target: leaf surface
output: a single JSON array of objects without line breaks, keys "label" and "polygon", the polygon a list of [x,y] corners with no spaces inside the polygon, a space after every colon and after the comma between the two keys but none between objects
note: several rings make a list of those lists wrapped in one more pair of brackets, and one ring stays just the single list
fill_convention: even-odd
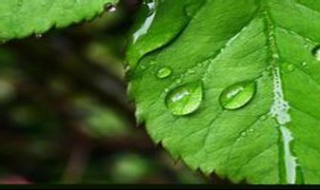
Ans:
[{"label": "leaf surface", "polygon": [[146,2],[144,7],[152,7],[149,3],[154,3],[154,10],[146,18],[153,17],[151,21],[141,20],[137,26],[137,32],[143,28],[144,33],[138,32],[138,38],[134,37],[128,53],[129,70],[128,77],[130,81],[129,92],[137,106],[137,116],[139,120],[145,122],[149,133],[155,142],[160,142],[176,158],[180,158],[194,170],[199,169],[208,174],[214,172],[235,182],[245,180],[251,183],[267,184],[320,183],[320,145],[319,141],[320,135],[320,52],[318,47],[320,40],[320,1],[314,0],[209,0],[203,1],[193,0],[183,1],[179,0],[159,1]]},{"label": "leaf surface", "polygon": [[106,6],[117,2],[117,0],[1,0],[0,7],[0,40],[4,41],[16,38],[22,38],[32,34],[36,34],[40,35],[54,26],[58,28],[62,28],[74,23],[77,23],[84,20],[90,20],[95,16],[103,12]]}]

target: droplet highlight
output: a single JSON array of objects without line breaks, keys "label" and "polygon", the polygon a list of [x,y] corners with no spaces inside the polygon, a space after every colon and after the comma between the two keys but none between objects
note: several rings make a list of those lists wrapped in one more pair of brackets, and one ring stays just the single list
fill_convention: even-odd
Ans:
[{"label": "droplet highlight", "polygon": [[221,93],[220,98],[220,103],[222,107],[228,110],[233,110],[241,108],[248,104],[253,98],[256,92],[256,83],[251,81],[243,81],[245,82],[240,82],[235,84],[228,87]]},{"label": "droplet highlight", "polygon": [[105,6],[105,10],[109,12],[115,12],[117,10],[116,6],[111,3],[107,3]]},{"label": "droplet highlight", "polygon": [[35,37],[38,39],[42,37],[42,34],[38,33],[40,34],[35,34]]},{"label": "droplet highlight", "polygon": [[319,45],[315,47],[314,47],[312,51],[312,55],[316,58],[317,61],[320,61],[320,45]]},{"label": "droplet highlight", "polygon": [[146,5],[149,11],[148,10],[148,15],[144,22],[141,26],[133,35],[133,44],[135,44],[140,37],[146,34],[151,26],[152,23],[155,17],[156,13],[156,1],[153,0],[152,2],[146,3]]},{"label": "droplet highlight", "polygon": [[172,74],[172,70],[170,68],[166,67],[163,67],[165,68],[161,68],[157,73],[157,76],[158,78],[163,79],[168,77]]},{"label": "droplet highlight", "polygon": [[165,99],[165,102],[166,106],[170,111],[173,115],[182,116],[190,114],[196,111],[200,106],[203,99],[203,90],[202,83],[200,82],[192,82],[180,86],[173,89],[169,91]]}]

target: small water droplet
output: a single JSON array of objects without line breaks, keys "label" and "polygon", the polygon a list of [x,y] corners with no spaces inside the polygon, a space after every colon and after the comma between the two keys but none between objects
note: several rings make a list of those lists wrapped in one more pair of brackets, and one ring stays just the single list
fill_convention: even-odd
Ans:
[{"label": "small water droplet", "polygon": [[304,62],[300,64],[304,67],[307,66],[307,62]]},{"label": "small water droplet", "polygon": [[241,108],[249,103],[253,98],[256,92],[256,83],[251,81],[243,81],[245,82],[240,82],[235,84],[228,87],[221,93],[220,98],[220,103],[224,108],[229,110],[233,110]]},{"label": "small water droplet", "polygon": [[260,118],[261,121],[264,121],[268,119],[268,116],[266,115],[262,115]]},{"label": "small water droplet", "polygon": [[295,70],[295,66],[293,64],[289,64],[287,67],[288,71],[291,72]]},{"label": "small water droplet", "polygon": [[279,59],[279,55],[278,54],[274,54],[271,56],[275,59]]},{"label": "small water droplet", "polygon": [[42,34],[38,33],[40,34],[35,34],[35,37],[38,39],[42,37]]},{"label": "small water droplet", "polygon": [[253,131],[254,133],[254,128],[253,130],[252,128],[247,131],[252,133]]},{"label": "small water droplet", "polygon": [[105,10],[109,12],[115,12],[117,10],[116,6],[111,3],[107,3],[105,6]]},{"label": "small water droplet", "polygon": [[247,133],[246,132],[242,132],[241,135],[243,137],[247,136]]},{"label": "small water droplet", "polygon": [[181,84],[182,80],[183,79],[179,78],[175,80],[175,83],[179,84],[180,82]]},{"label": "small water droplet", "polygon": [[317,46],[313,48],[312,53],[312,55],[317,59],[315,60],[320,61],[320,45],[317,45]]},{"label": "small water droplet", "polygon": [[203,95],[202,83],[200,82],[191,82],[178,87],[173,89],[169,91],[165,99],[165,103],[167,108],[169,109],[172,114],[180,116],[186,115],[192,113],[197,110],[200,106],[202,101]]},{"label": "small water droplet", "polygon": [[150,65],[155,65],[156,63],[156,61],[152,60],[151,62],[150,60]]},{"label": "small water droplet", "polygon": [[143,64],[140,68],[143,70],[145,70],[147,67],[144,65]]},{"label": "small water droplet", "polygon": [[186,72],[190,74],[196,73],[195,72],[195,70],[191,69],[190,69]]},{"label": "small water droplet", "polygon": [[170,68],[166,67],[165,67],[163,68],[162,68],[158,71],[157,76],[158,78],[163,79],[169,77],[171,75],[172,71]]},{"label": "small water droplet", "polygon": [[196,66],[199,68],[203,67],[203,63],[200,63]]}]

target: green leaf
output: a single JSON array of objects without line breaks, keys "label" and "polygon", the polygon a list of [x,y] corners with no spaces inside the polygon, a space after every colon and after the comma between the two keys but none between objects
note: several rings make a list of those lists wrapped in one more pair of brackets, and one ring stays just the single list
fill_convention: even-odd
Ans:
[{"label": "green leaf", "polygon": [[45,32],[54,26],[58,28],[62,28],[74,23],[77,23],[83,20],[90,20],[95,16],[103,12],[106,5],[117,3],[117,0],[2,0],[0,4],[0,40],[4,41],[16,38],[22,38],[34,33],[39,35]]},{"label": "green leaf", "polygon": [[[179,0],[161,1],[156,0],[152,21],[140,21],[136,27],[142,26],[144,32],[131,43],[128,54],[129,70],[128,77],[130,81],[129,92],[136,102],[138,119],[145,122],[149,133],[155,142],[160,142],[176,158],[181,158],[194,170],[199,169],[207,174],[215,172],[220,176],[229,178],[234,182],[245,180],[250,183],[270,184],[287,183],[320,183],[320,141],[320,51],[317,47],[320,41],[320,0],[211,0],[203,1],[193,0],[183,1]],[[163,69],[171,71],[163,75]]]}]

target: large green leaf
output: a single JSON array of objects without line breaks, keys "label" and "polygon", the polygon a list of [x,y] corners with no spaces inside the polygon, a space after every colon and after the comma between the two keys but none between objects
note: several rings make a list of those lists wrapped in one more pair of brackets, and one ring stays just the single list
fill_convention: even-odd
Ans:
[{"label": "large green leaf", "polygon": [[0,7],[0,40],[4,41],[15,38],[23,38],[33,33],[38,35],[43,33],[55,25],[58,28],[65,27],[73,23],[77,23],[83,20],[89,20],[104,10],[105,5],[112,3],[113,4],[119,0],[1,0]]},{"label": "large green leaf", "polygon": [[228,178],[235,182],[246,180],[250,183],[274,184],[279,183],[320,183],[320,122],[320,52],[317,48],[320,38],[320,0],[189,0],[185,1],[177,0],[159,1],[146,2],[144,7],[155,8],[148,13],[145,21],[140,22],[132,44],[128,53],[129,70],[128,75],[130,82],[129,92],[137,105],[137,117],[146,123],[147,129],[155,142],[161,142],[175,158],[180,158],[193,169],[199,169],[206,173],[216,172],[219,176]]}]

